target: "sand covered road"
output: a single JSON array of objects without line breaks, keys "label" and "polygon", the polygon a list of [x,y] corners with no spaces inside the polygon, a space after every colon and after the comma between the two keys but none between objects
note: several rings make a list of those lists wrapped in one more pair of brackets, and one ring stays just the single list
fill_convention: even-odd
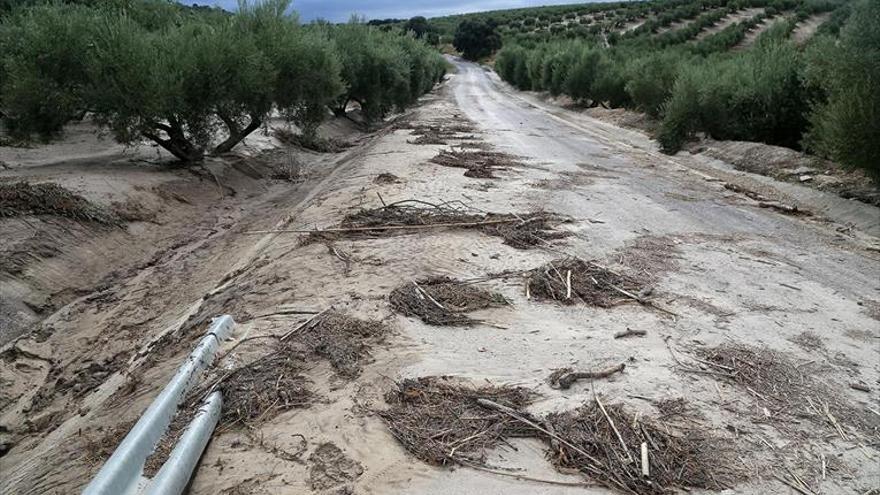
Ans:
[{"label": "sand covered road", "polygon": [[[791,483],[827,493],[863,493],[877,484],[880,357],[880,266],[871,236],[821,218],[829,214],[795,215],[760,203],[796,204],[804,211],[813,203],[779,187],[685,155],[671,158],[659,154],[646,138],[510,91],[479,66],[459,63],[457,72],[413,114],[360,148],[325,179],[308,185],[308,192],[262,205],[239,221],[198,259],[183,251],[160,273],[140,275],[155,284],[179,267],[213,263],[226,277],[191,269],[185,295],[165,302],[164,312],[180,315],[199,301],[204,311],[229,312],[240,322],[234,341],[226,344],[217,369],[229,370],[279,351],[271,337],[297,330],[294,338],[302,404],[281,408],[272,396],[256,418],[223,423],[204,456],[191,493],[470,493],[503,494],[612,493],[561,463],[558,449],[539,435],[505,438],[489,451],[483,468],[429,466],[401,444],[401,418],[383,413],[399,398],[431,399],[431,386],[398,388],[401,379],[450,375],[476,386],[521,386],[538,393],[525,408],[537,418],[574,409],[596,397],[638,416],[710,435],[724,447],[710,453],[719,478],[734,493],[791,493]],[[5,490],[15,493],[70,493],[85,483],[101,457],[82,453],[113,440],[113,429],[133,420],[188,350],[193,333],[185,333],[134,381],[134,370],[120,370],[89,396],[62,395],[53,400],[69,412],[89,409],[53,430],[26,434],[0,462]],[[508,219],[491,214],[516,214],[526,222],[537,211],[557,217],[544,231],[512,232],[483,225],[405,230],[334,232],[312,239],[301,233],[245,234],[249,230],[359,228],[401,200],[401,205],[456,212],[443,223],[478,224]],[[470,326],[437,326],[399,313],[390,294],[434,294],[443,308],[463,307],[466,302],[443,299],[425,280],[444,276],[497,295],[468,315]],[[575,305],[564,294],[568,257],[589,260],[622,276],[614,282],[644,303],[607,289],[598,298],[574,285]],[[88,311],[65,313],[70,335],[54,335],[49,344],[89,352],[80,335],[96,317],[108,319],[113,305],[84,301]],[[378,324],[339,336],[323,325],[300,327],[312,317],[293,312],[329,309]],[[451,464],[489,433],[481,431],[443,444],[450,433],[421,425]],[[559,367],[594,372],[624,363],[626,369],[607,378],[577,381],[566,390],[551,387],[547,378]],[[483,151],[502,155],[463,155],[463,169],[431,161],[452,145],[456,153]],[[555,288],[562,302],[541,300],[541,280]],[[539,277],[548,262],[560,267],[560,280]],[[152,334],[176,321],[143,324]],[[479,412],[450,410],[463,423]],[[33,362],[15,358],[1,363],[7,369]],[[644,336],[614,337],[628,329],[644,331]],[[688,412],[669,414],[672,400]],[[436,308],[430,298],[421,298],[421,308]],[[54,459],[45,453],[64,450],[69,455]],[[759,191],[762,201],[737,191]],[[346,217],[365,209],[375,216]],[[48,344],[21,342],[23,350]]]}]

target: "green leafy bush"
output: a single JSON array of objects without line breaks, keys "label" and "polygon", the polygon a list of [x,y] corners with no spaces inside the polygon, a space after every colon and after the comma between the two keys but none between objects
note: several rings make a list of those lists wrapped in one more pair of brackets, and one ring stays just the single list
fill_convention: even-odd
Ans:
[{"label": "green leafy bush", "polygon": [[502,41],[500,36],[497,32],[497,23],[491,19],[482,21],[474,20],[468,20],[461,22],[455,32],[453,42],[453,46],[462,53],[463,57],[470,60],[478,60],[487,57],[502,47]]},{"label": "green leafy bush", "polygon": [[806,75],[808,82],[826,97],[815,102],[813,112],[810,116],[810,129],[805,140],[808,148],[848,166],[862,168],[880,180],[880,4],[874,0],[865,0],[853,6],[853,13],[850,20],[841,30],[839,44],[827,38],[815,43],[809,51]]},{"label": "green leafy bush", "polygon": [[347,24],[331,29],[342,63],[342,76],[347,89],[335,104],[335,112],[341,115],[345,113],[348,104],[353,101],[359,104],[367,120],[376,120],[395,108],[401,109],[412,103],[422,94],[431,88],[445,74],[445,62],[439,54],[413,38],[379,30],[355,19]]},{"label": "green leafy bush", "polygon": [[4,21],[0,30],[0,44],[3,48],[0,95],[7,129],[15,138],[22,139],[34,135],[47,139],[57,136],[68,121],[82,115],[86,107],[83,94],[87,83],[87,70],[83,55],[88,52],[96,19],[95,12],[77,5],[53,5],[17,11]]},{"label": "green leafy bush", "polygon": [[663,105],[670,95],[681,66],[687,60],[679,51],[664,51],[655,54],[651,54],[635,60],[630,64],[628,80],[625,87],[626,91],[636,108],[656,118],[660,116]]},{"label": "green leafy bush", "polygon": [[674,152],[696,131],[702,131],[718,139],[761,141],[795,148],[806,126],[806,95],[800,80],[801,61],[797,50],[792,44],[785,42],[770,44],[730,57],[715,57],[690,67],[679,75],[669,100],[663,107],[663,118],[659,139],[664,150]]}]

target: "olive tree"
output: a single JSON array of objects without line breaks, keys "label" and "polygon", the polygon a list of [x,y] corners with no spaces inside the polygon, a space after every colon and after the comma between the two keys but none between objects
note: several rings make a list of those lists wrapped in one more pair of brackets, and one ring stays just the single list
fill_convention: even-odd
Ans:
[{"label": "olive tree", "polygon": [[46,139],[57,136],[68,121],[82,114],[85,107],[84,92],[87,80],[83,54],[89,50],[91,35],[96,17],[93,11],[77,5],[45,5],[15,11],[0,22],[0,44],[2,51],[0,62],[0,99],[5,127],[14,137],[23,139],[33,135]]},{"label": "olive tree", "polygon": [[494,52],[500,49],[502,45],[502,40],[497,31],[497,24],[492,18],[484,21],[476,20],[464,20],[457,27],[454,35],[453,44],[456,49],[461,52],[463,57],[469,60],[478,60],[489,56]]},{"label": "olive tree", "polygon": [[360,105],[365,118],[369,121],[381,118],[397,104],[401,103],[401,94],[409,94],[409,69],[404,51],[394,40],[398,35],[381,31],[354,18],[349,24],[336,27],[333,31],[333,37],[336,43],[342,63],[342,77],[346,85],[346,90],[334,105],[334,112],[338,115],[345,115],[348,104],[353,101]]},{"label": "olive tree", "polygon": [[55,4],[21,13],[4,32],[4,40],[18,38],[3,57],[5,74],[2,95],[7,128],[23,136],[56,134],[73,117],[88,111],[99,125],[106,127],[119,142],[136,143],[144,139],[151,140],[184,162],[200,161],[206,152],[225,153],[262,125],[275,108],[298,124],[308,133],[313,133],[326,107],[343,90],[339,75],[340,67],[331,42],[318,31],[308,31],[287,15],[288,0],[272,0],[254,4],[241,2],[239,14],[232,16],[140,16],[151,20],[147,26],[121,9],[89,9]]},{"label": "olive tree", "polygon": [[840,33],[840,40],[836,42],[829,38],[817,40],[808,52],[806,75],[808,83],[824,97],[815,102],[810,119],[810,129],[805,138],[808,147],[847,166],[861,168],[880,182],[880,92],[877,87],[880,83],[880,2],[872,0],[852,3],[853,14]]}]

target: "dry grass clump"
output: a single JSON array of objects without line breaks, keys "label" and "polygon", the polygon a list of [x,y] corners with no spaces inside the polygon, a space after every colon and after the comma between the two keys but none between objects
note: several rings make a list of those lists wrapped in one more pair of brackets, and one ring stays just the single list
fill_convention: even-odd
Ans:
[{"label": "dry grass clump", "polygon": [[101,465],[109,458],[132,428],[137,420],[130,420],[118,424],[106,426],[104,425],[98,425],[93,429],[84,431],[82,435],[84,438],[84,446],[82,450],[86,463],[91,467],[97,468]]},{"label": "dry grass clump", "polygon": [[820,351],[825,349],[824,341],[818,334],[808,331],[803,332],[790,338],[789,341],[797,345],[804,350],[810,352]]},{"label": "dry grass clump", "polygon": [[431,228],[475,229],[492,236],[502,237],[507,245],[525,250],[539,244],[547,244],[551,240],[565,237],[569,233],[556,231],[553,228],[566,220],[556,215],[543,212],[519,214],[475,213],[466,209],[453,207],[448,204],[436,205],[418,200],[404,200],[374,209],[363,209],[345,216],[337,228],[311,232],[307,242],[335,240],[342,237],[349,238],[366,238],[408,234]]},{"label": "dry grass clump", "polygon": [[637,294],[641,291],[641,287],[632,279],[590,262],[575,258],[568,258],[554,261],[528,272],[526,283],[529,297],[541,300],[552,300],[567,304],[581,303],[606,308],[628,301],[638,300]]},{"label": "dry grass clump", "polygon": [[416,379],[407,379],[397,384],[397,388],[384,396],[390,407],[379,414],[385,421],[392,433],[410,453],[419,459],[432,465],[465,464],[483,464],[489,450],[505,442],[507,438],[536,436],[534,429],[508,416],[480,406],[476,399],[487,399],[505,406],[519,410],[531,402],[535,396],[530,390],[518,387],[484,385],[479,387],[457,381],[448,377],[423,377]]},{"label": "dry grass clump", "polygon": [[374,184],[394,184],[402,182],[399,177],[390,173],[384,172],[377,175],[373,180]]},{"label": "dry grass clump", "polygon": [[443,150],[429,161],[442,166],[466,169],[465,176],[475,178],[499,178],[494,175],[495,171],[503,170],[522,165],[514,156],[504,153],[484,150],[468,151]]},{"label": "dry grass clump", "polygon": [[275,351],[233,371],[223,378],[217,386],[222,393],[224,401],[220,421],[224,427],[241,426],[251,426],[270,419],[290,409],[308,407],[314,395],[307,386],[308,380],[301,374],[304,358],[290,346],[281,344]]},{"label": "dry grass clump", "polygon": [[[557,468],[579,470],[602,485],[631,494],[661,494],[672,493],[674,489],[691,487],[717,490],[725,488],[735,475],[725,463],[726,451],[719,440],[694,430],[686,430],[641,416],[637,417],[618,404],[605,405],[595,400],[571,411],[550,414],[546,422],[563,441],[552,441],[548,457]],[[648,446],[649,476],[642,476],[641,447],[643,443]]]},{"label": "dry grass clump", "polygon": [[354,145],[334,138],[324,138],[316,136],[309,137],[295,132],[289,129],[281,128],[274,130],[274,136],[280,141],[285,144],[302,148],[322,153],[336,153],[344,150]]},{"label": "dry grass clump", "polygon": [[512,221],[493,223],[488,223],[481,227],[481,231],[489,235],[503,238],[506,244],[519,249],[527,249],[535,246],[549,244],[551,240],[559,239],[569,236],[569,232],[555,230],[556,225],[569,221],[554,214],[543,212],[536,212],[527,214],[513,215],[490,214],[486,217],[490,219],[494,218],[505,219],[514,218],[518,221]]},{"label": "dry grass clump", "polygon": [[417,136],[415,140],[409,140],[408,143],[422,145],[446,145],[448,140],[469,140],[476,139],[471,133],[475,132],[475,127],[471,123],[459,122],[437,121],[432,123],[422,124],[401,124],[396,127],[399,129],[410,129],[412,135]]},{"label": "dry grass clump", "polygon": [[369,357],[371,344],[381,341],[388,329],[384,322],[358,319],[336,311],[326,313],[314,319],[305,326],[300,328],[291,336],[291,340],[305,346],[307,351],[328,360],[338,374],[347,378],[354,378],[360,374],[363,364]]},{"label": "dry grass clump", "polygon": [[628,275],[644,284],[656,283],[661,275],[677,269],[680,252],[676,238],[669,236],[657,236],[649,235],[639,237],[614,254],[612,258],[614,262],[625,268]]},{"label": "dry grass clump", "polygon": [[416,316],[426,323],[432,325],[465,326],[479,322],[464,314],[469,312],[490,307],[508,304],[507,300],[500,294],[487,291],[474,285],[462,283],[447,277],[433,277],[403,284],[392,291],[389,297],[390,304],[395,311],[406,316]]},{"label": "dry grass clump", "polygon": [[772,418],[793,416],[806,418],[831,428],[842,438],[848,438],[847,427],[875,436],[880,430],[880,417],[850,403],[829,385],[819,380],[814,373],[808,373],[803,366],[795,363],[785,354],[765,348],[758,348],[736,343],[728,343],[712,348],[700,349],[696,353],[702,363],[713,368],[710,375],[730,382],[742,387],[765,407]]},{"label": "dry grass clump", "polygon": [[89,221],[109,225],[117,225],[121,223],[121,219],[109,210],[99,206],[57,184],[52,183],[30,184],[23,181],[13,183],[0,183],[0,217],[10,217],[28,215],[56,215],[82,221]]}]

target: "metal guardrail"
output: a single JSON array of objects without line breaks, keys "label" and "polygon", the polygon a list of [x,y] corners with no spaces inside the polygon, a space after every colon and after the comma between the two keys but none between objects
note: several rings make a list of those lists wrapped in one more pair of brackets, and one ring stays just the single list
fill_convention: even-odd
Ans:
[{"label": "metal guardrail", "polygon": [[227,314],[214,319],[207,333],[160,394],[147,409],[82,493],[86,495],[127,495],[141,493],[146,487],[147,493],[176,494],[182,493],[219,417],[222,400],[218,391],[210,395],[184,433],[168,460],[150,485],[142,476],[145,462],[168,427],[186,393],[197,381],[203,370],[209,366],[220,343],[229,336],[234,325],[233,318]]}]

